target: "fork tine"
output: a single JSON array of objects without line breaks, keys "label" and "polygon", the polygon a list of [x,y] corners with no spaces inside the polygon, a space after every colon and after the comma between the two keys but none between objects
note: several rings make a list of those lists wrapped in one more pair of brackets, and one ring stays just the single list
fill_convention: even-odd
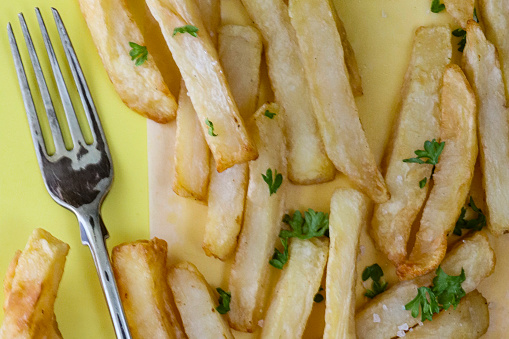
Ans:
[{"label": "fork tine", "polygon": [[10,23],[8,23],[7,27],[10,45],[13,58],[22,96],[33,141],[39,163],[41,163],[41,156],[48,157],[44,144],[44,141],[39,122],[32,96],[22,61],[14,34]]},{"label": "fork tine", "polygon": [[65,148],[65,146],[61,132],[60,127],[50,95],[48,89],[37,54],[35,50],[31,36],[22,13],[18,15],[20,21],[22,30],[29,54],[39,87],[39,89],[48,118],[49,123],[52,134],[55,147],[57,153]]},{"label": "fork tine", "polygon": [[53,72],[56,83],[64,109],[72,138],[74,143],[74,147],[81,145],[86,145],[80,128],[70,96],[68,91],[57,59],[50,39],[43,19],[38,8],[36,8],[36,13],[40,28]]},{"label": "fork tine", "polygon": [[54,8],[52,8],[54,18],[65,53],[68,62],[80,96],[89,124],[94,135],[94,142],[99,138],[105,140],[104,133],[90,92],[84,75],[76,54],[73,47],[64,24],[58,11]]}]

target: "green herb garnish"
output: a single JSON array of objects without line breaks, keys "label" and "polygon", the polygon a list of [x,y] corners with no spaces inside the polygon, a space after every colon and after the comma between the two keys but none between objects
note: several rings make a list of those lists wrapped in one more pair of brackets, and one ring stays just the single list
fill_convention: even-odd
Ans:
[{"label": "green herb garnish", "polygon": [[462,235],[462,229],[466,229],[470,230],[479,231],[486,225],[486,218],[481,209],[476,206],[474,201],[472,197],[470,197],[470,201],[468,205],[473,211],[477,213],[477,217],[475,219],[465,220],[466,209],[462,207],[460,216],[456,224],[454,229],[453,234],[460,236]]},{"label": "green herb garnish", "polygon": [[208,134],[215,137],[216,136],[218,135],[214,133],[214,126],[212,122],[207,118],[205,119],[205,123],[208,128]]},{"label": "green herb garnish", "polygon": [[431,12],[436,13],[438,13],[444,10],[445,10],[445,5],[441,3],[440,4],[440,0],[432,0],[431,7]]},{"label": "green herb garnish", "polygon": [[146,47],[144,46],[139,45],[133,42],[129,42],[129,46],[132,48],[129,53],[130,57],[131,55],[131,60],[136,60],[135,63],[136,67],[141,65],[147,60],[148,56],[148,51]]},{"label": "green herb garnish", "polygon": [[266,174],[261,174],[263,178],[263,179],[267,184],[269,188],[270,195],[271,195],[277,192],[277,191],[281,185],[283,180],[283,178],[282,174],[278,173],[276,169],[274,172],[274,177],[273,179],[273,174],[271,168],[267,169]]},{"label": "green herb garnish", "polygon": [[277,113],[273,113],[268,110],[267,109],[264,113],[265,116],[271,119],[273,119],[273,118],[276,114]]},{"label": "green herb garnish", "polygon": [[376,263],[372,265],[365,268],[362,274],[362,280],[365,281],[371,278],[372,280],[372,289],[367,290],[364,295],[369,298],[373,298],[377,295],[383,292],[387,289],[388,283],[383,281],[382,283],[381,278],[384,274],[382,268]]},{"label": "green herb garnish", "polygon": [[[418,157],[412,158],[403,159],[403,162],[409,163],[428,164],[433,165],[432,172],[430,178],[431,181],[435,168],[435,167],[438,162],[439,157],[443,150],[445,145],[445,142],[438,143],[434,138],[432,141],[427,140],[424,144],[424,150],[419,150],[413,151]],[[422,188],[426,185],[427,179],[426,177],[419,182],[419,187]]]},{"label": "green herb garnish", "polygon": [[276,248],[272,258],[269,262],[269,264],[278,269],[282,269],[288,260],[289,253],[288,250],[288,240],[289,239],[280,237],[280,240],[283,245],[284,250],[281,252],[277,249]]},{"label": "green herb garnish", "polygon": [[216,288],[216,289],[220,296],[218,300],[219,306],[216,307],[216,310],[221,314],[226,314],[229,310],[230,312],[230,307],[231,293],[227,292],[220,288]]},{"label": "green herb garnish", "polygon": [[192,25],[184,25],[186,26],[177,27],[174,29],[172,37],[173,36],[174,36],[178,33],[185,34],[183,33],[187,33],[193,36],[193,37],[197,37],[197,33],[199,30],[198,28]]}]

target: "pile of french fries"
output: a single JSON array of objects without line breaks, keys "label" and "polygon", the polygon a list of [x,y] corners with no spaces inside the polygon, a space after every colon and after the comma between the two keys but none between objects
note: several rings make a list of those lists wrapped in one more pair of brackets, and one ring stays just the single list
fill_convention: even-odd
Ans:
[{"label": "pile of french fries", "polygon": [[[509,231],[509,130],[507,107],[509,60],[509,10],[502,0],[480,0],[477,13],[473,0],[446,0],[443,7],[465,31],[466,39],[461,67],[452,63],[451,27],[431,26],[417,28],[401,94],[398,117],[380,170],[375,161],[359,118],[355,97],[363,94],[362,83],[353,50],[337,12],[330,0],[241,0],[254,26],[221,25],[220,0],[146,0],[149,10],[158,23],[182,76],[178,101],[171,95],[151,55],[139,66],[129,59],[128,42],[144,45],[143,38],[123,0],[80,0],[80,5],[106,69],[121,97],[131,109],[161,123],[177,118],[174,184],[176,194],[208,204],[208,214],[203,243],[204,254],[222,260],[233,258],[227,291],[218,288],[216,293],[195,266],[187,261],[171,267],[167,266],[167,244],[159,239],[122,244],[113,249],[112,262],[131,331],[135,338],[233,338],[235,331],[258,332],[262,338],[302,338],[325,272],[325,338],[431,338],[480,338],[489,327],[489,312],[486,300],[475,288],[494,270],[495,258],[485,231],[471,231],[448,249],[457,221],[464,217],[478,155],[482,171],[485,202],[478,202],[486,213],[487,229],[496,236]],[[354,309],[360,232],[371,220],[369,231],[378,249],[394,264],[400,281],[358,309]],[[464,295],[456,306],[436,311],[432,321],[421,322],[405,307],[421,288],[430,288],[439,268],[451,276],[466,275],[461,285]],[[312,212],[287,214],[286,191],[289,185],[308,185],[331,181],[338,170],[345,174],[355,188],[337,188],[330,202],[330,214]],[[1,331],[23,330],[9,319],[17,315],[14,267],[6,279],[6,319]],[[263,55],[275,100],[269,103],[258,102]],[[52,311],[46,314],[45,330],[58,332]],[[312,223],[322,223],[322,232],[311,233]],[[276,287],[271,286],[271,277],[278,277]],[[484,23],[485,31],[478,22],[478,15]],[[63,264],[55,272],[60,278]]]}]

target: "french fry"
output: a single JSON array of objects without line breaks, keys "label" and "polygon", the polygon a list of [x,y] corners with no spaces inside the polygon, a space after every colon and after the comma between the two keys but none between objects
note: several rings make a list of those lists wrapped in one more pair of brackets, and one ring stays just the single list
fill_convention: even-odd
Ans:
[{"label": "french fry", "polygon": [[434,184],[424,208],[419,230],[416,236],[416,241],[408,260],[398,267],[397,272],[399,278],[406,280],[422,275],[436,269],[444,257],[447,249],[447,236],[453,229],[469,192],[478,152],[477,142],[476,105],[476,98],[465,76],[458,65],[450,64],[446,69],[444,74],[441,95],[440,141],[446,143],[440,157],[433,178]]},{"label": "french fry", "polygon": [[196,0],[204,25],[208,32],[210,37],[213,44],[217,44],[218,36],[218,30],[221,20],[221,15],[220,0]]},{"label": "french fry", "polygon": [[149,51],[147,60],[141,66],[136,66],[129,54],[131,48],[129,43],[133,42],[139,45],[145,45],[143,36],[127,8],[125,0],[79,0],[80,7],[105,68],[118,94],[128,107],[140,114],[160,123],[166,123],[175,118],[177,107],[175,99],[169,90]]},{"label": "french fry", "polygon": [[489,311],[486,299],[476,289],[462,298],[456,309],[450,308],[433,317],[433,321],[427,322],[422,326],[415,326],[412,331],[406,333],[405,338],[427,338],[456,339],[475,339],[480,338],[483,334],[487,332],[489,324]]},{"label": "french fry", "polygon": [[388,202],[376,205],[372,222],[371,233],[376,245],[396,265],[404,261],[407,253],[406,247],[410,234],[412,224],[423,204],[427,195],[428,185],[421,189],[419,185],[419,180],[430,176],[432,167],[419,164],[406,163],[401,160],[414,157],[414,151],[420,149],[426,140],[438,139],[440,115],[439,104],[439,90],[442,76],[446,66],[450,61],[452,50],[450,29],[445,26],[420,27],[416,32],[410,61],[404,81],[398,119],[384,160],[386,165],[385,181],[389,190],[391,197]]},{"label": "french fry", "polygon": [[[211,165],[207,221],[205,231],[204,242],[202,246],[207,255],[224,260],[236,249],[237,240],[241,227],[248,182],[248,164],[238,164],[219,174]],[[242,117],[247,121],[255,111],[258,93],[262,45],[261,36],[255,28],[247,26],[228,25],[221,28],[219,34],[219,54],[221,62],[224,68],[225,74]]]},{"label": "french fry", "polygon": [[[277,104],[264,104],[255,114],[251,123],[252,133],[260,154],[258,159],[249,163],[249,185],[246,199],[244,220],[242,230],[240,234],[234,263],[231,270],[229,281],[229,288],[232,295],[229,314],[231,326],[236,330],[252,332],[257,326],[265,305],[265,298],[268,287],[268,281],[270,267],[269,263],[278,237],[284,212],[284,196],[287,177],[287,171],[285,141],[282,129],[282,111]],[[270,194],[269,187],[261,175],[271,168],[275,179],[276,171],[282,175],[283,179],[281,187],[274,194]],[[271,119],[264,115],[266,109],[277,114]]]},{"label": "french fry", "polygon": [[59,240],[43,229],[35,229],[29,238],[26,246],[22,252],[17,252],[8,270],[4,285],[5,298],[4,307],[4,319],[0,331],[0,338],[4,339],[13,338],[62,338],[56,322],[54,311],[54,304],[57,294],[58,288],[64,269],[66,259],[69,249],[69,245]]},{"label": "french fry", "polygon": [[329,246],[329,239],[324,237],[305,240],[301,240],[297,238],[291,238],[289,245],[289,259],[282,272],[281,277],[277,285],[271,300],[270,305],[264,320],[261,336],[263,338],[301,338],[313,305],[313,298],[320,286],[324,269],[327,261]]},{"label": "french fry", "polygon": [[495,234],[500,234],[509,231],[509,211],[507,207],[509,203],[509,129],[507,104],[504,91],[504,85],[497,52],[493,44],[487,41],[479,25],[471,19],[467,27],[467,41],[463,55],[463,67],[471,85],[476,93],[478,110],[478,124],[480,144],[481,164],[488,216],[488,229]]},{"label": "french fry", "polygon": [[163,240],[155,238],[151,240],[140,240],[135,242],[121,244],[112,249],[112,265],[119,292],[131,333],[133,338],[173,338],[182,339],[187,338],[179,321],[179,315],[172,298],[167,282],[167,269],[166,265],[167,255],[167,243]]},{"label": "french fry", "polygon": [[359,118],[358,111],[349,81],[348,71],[344,59],[344,55],[340,35],[337,30],[329,0],[289,0],[289,11],[292,25],[295,29],[301,52],[304,66],[311,91],[314,110],[327,154],[337,169],[345,174],[363,191],[377,203],[385,203],[389,198],[388,190],[371,151]]},{"label": "french fry", "polygon": [[230,339],[234,339],[227,322],[224,317],[215,310],[217,298],[202,275],[193,264],[187,262],[183,262],[169,269],[168,278],[168,284],[172,291],[176,305],[181,316],[185,331],[189,339],[221,338]]},{"label": "french fry", "polygon": [[287,6],[283,1],[263,0],[242,0],[244,6],[263,36],[269,76],[276,100],[284,109],[285,115],[285,132],[288,144],[288,174],[291,181],[297,184],[313,184],[332,180],[335,175],[335,168],[327,157],[318,129],[316,118],[312,113],[313,109],[308,84],[306,80],[294,29],[291,25]]},{"label": "french fry", "polygon": [[445,6],[447,11],[460,25],[464,29],[466,28],[468,20],[472,19],[473,17],[475,0],[444,0],[443,2]]},{"label": "french fry", "polygon": [[[208,34],[200,17],[199,10],[193,0],[148,0],[147,4],[152,14],[159,24],[168,46],[185,82],[189,96],[197,113],[205,138],[215,160],[218,172],[220,172],[236,164],[256,159],[258,155],[257,150],[247,132],[227,83],[215,48]],[[199,28],[196,37],[188,33],[174,33],[175,28],[191,25]]]},{"label": "french fry", "polygon": [[[404,309],[404,305],[413,299],[416,295],[418,287],[430,285],[436,273],[432,272],[426,275],[410,280],[400,282],[383,293],[378,295],[361,310],[356,315],[356,330],[357,338],[364,339],[390,338],[395,337],[399,326],[406,323],[410,328],[418,324],[420,318],[412,317],[411,312]],[[495,263],[494,253],[490,246],[487,236],[482,232],[476,232],[473,236],[466,238],[449,252],[440,266],[448,275],[460,275],[462,267],[465,272],[466,280],[462,283],[462,287],[466,293],[473,291],[481,281],[492,273]]]},{"label": "french fry", "polygon": [[355,338],[355,293],[357,250],[361,229],[366,222],[368,201],[364,195],[355,189],[338,189],[333,195],[331,201],[329,224],[330,245],[326,279],[326,303],[324,339]]}]

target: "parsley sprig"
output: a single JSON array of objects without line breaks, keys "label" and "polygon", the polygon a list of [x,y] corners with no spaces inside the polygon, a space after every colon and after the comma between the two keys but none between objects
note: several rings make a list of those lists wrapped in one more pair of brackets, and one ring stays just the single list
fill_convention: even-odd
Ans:
[{"label": "parsley sprig", "polygon": [[230,312],[230,307],[231,293],[227,292],[220,288],[216,288],[216,290],[219,294],[220,295],[218,300],[219,306],[215,307],[219,314],[226,314],[229,310]]},{"label": "parsley sprig", "polygon": [[[459,46],[458,49],[459,52],[463,52],[466,44],[466,32],[463,28],[459,28],[452,31],[453,36],[461,38],[457,45]],[[473,16],[473,20],[478,23],[479,22],[476,10],[474,7]]]},{"label": "parsley sprig", "polygon": [[440,0],[432,0],[431,7],[431,12],[436,13],[438,13],[444,10],[445,10],[445,5],[441,3],[440,4]]},{"label": "parsley sprig", "polygon": [[453,231],[453,234],[460,236],[462,235],[462,229],[472,230],[476,231],[480,231],[486,224],[486,217],[483,213],[482,210],[477,207],[472,197],[470,197],[470,201],[468,205],[473,211],[477,213],[477,217],[473,219],[467,220],[465,218],[466,210],[463,206],[461,209],[461,213]]},{"label": "parsley sprig", "polygon": [[[429,164],[433,165],[432,174],[431,172],[430,180],[431,180],[437,163],[440,156],[445,146],[445,141],[440,143],[433,139],[432,141],[426,140],[424,144],[424,150],[417,150],[413,152],[417,155],[417,157],[404,159],[402,161],[408,163]],[[427,179],[426,177],[419,182],[420,189],[426,185]]]},{"label": "parsley sprig", "polygon": [[367,281],[370,277],[372,280],[372,289],[367,289],[364,295],[369,298],[373,298],[377,295],[383,292],[387,289],[388,283],[383,281],[382,283],[381,278],[384,274],[382,268],[376,263],[372,265],[365,268],[362,274],[362,280]]},{"label": "parsley sprig", "polygon": [[273,117],[277,114],[272,112],[271,112],[268,110],[267,109],[264,113],[265,116],[271,119],[273,119]]},{"label": "parsley sprig", "polygon": [[131,55],[131,60],[136,60],[135,63],[136,67],[141,65],[147,60],[148,56],[148,51],[146,47],[144,46],[139,45],[133,42],[129,42],[129,46],[132,48],[129,53],[130,57]]},{"label": "parsley sprig", "polygon": [[433,280],[433,285],[430,287],[422,287],[418,288],[418,292],[415,298],[405,305],[405,310],[410,310],[412,315],[414,318],[418,316],[420,310],[421,316],[421,321],[432,320],[433,314],[439,313],[441,309],[447,310],[451,305],[455,309],[459,303],[461,298],[467,295],[460,284],[465,281],[466,277],[463,267],[460,276],[451,276],[445,273],[439,265],[436,271],[436,276]]},{"label": "parsley sprig", "polygon": [[274,170],[274,176],[273,178],[273,173],[271,168],[267,169],[266,174],[261,174],[263,178],[263,179],[267,184],[269,188],[270,195],[271,195],[277,192],[277,191],[281,185],[283,180],[283,178],[282,174],[278,173],[277,170]]},{"label": "parsley sprig", "polygon": [[212,122],[207,118],[205,119],[205,123],[208,128],[208,134],[214,137],[218,135],[214,132],[214,126]]},{"label": "parsley sprig", "polygon": [[288,238],[286,238],[280,237],[280,240],[283,246],[283,252],[280,252],[276,247],[273,256],[271,260],[269,260],[269,264],[278,269],[282,269],[288,260],[289,253],[288,250]]},{"label": "parsley sprig", "polygon": [[193,36],[193,37],[197,37],[197,33],[199,30],[198,28],[192,25],[187,25],[183,26],[174,28],[173,35],[171,36],[175,36],[178,33],[185,34],[183,33],[187,33]]}]

